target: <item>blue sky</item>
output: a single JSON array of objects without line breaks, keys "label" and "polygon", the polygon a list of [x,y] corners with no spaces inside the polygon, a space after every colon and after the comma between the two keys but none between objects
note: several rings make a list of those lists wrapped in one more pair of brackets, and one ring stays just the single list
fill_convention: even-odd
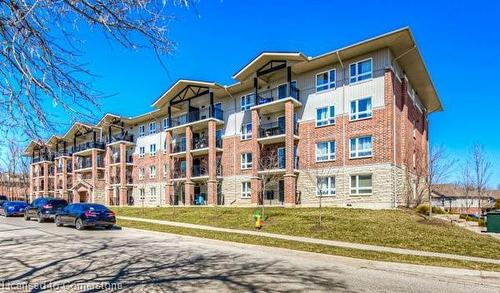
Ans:
[{"label": "blue sky", "polygon": [[168,73],[161,67],[151,51],[131,52],[107,41],[98,33],[82,33],[87,42],[84,48],[89,68],[101,77],[93,85],[103,92],[115,95],[102,101],[102,112],[113,112],[124,115],[135,115],[151,110],[150,104],[178,78],[187,78],[216,81],[226,84],[234,83],[231,77],[237,70],[260,52],[267,50],[298,51],[313,56],[383,33],[405,26],[410,26],[444,105],[444,111],[430,116],[430,138],[432,144],[442,144],[456,159],[463,159],[474,142],[479,142],[484,145],[493,164],[494,173],[490,181],[491,186],[500,185],[500,148],[499,95],[495,90],[498,79],[500,64],[499,58],[493,55],[500,52],[499,4],[477,1],[472,2],[460,1],[372,1],[360,4],[349,1],[219,1],[201,0],[196,11],[176,8],[172,11],[177,18],[170,26],[170,38],[177,43],[176,51],[170,56],[165,58]]}]

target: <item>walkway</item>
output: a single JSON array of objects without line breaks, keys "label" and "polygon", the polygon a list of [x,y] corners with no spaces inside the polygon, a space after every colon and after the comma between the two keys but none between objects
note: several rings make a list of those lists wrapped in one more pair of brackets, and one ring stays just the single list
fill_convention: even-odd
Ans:
[{"label": "walkway", "polygon": [[245,230],[222,228],[203,225],[185,223],[161,220],[157,220],[122,216],[117,216],[118,219],[135,221],[186,228],[212,231],[257,236],[293,241],[330,246],[371,251],[392,253],[410,255],[429,257],[437,257],[458,260],[479,262],[496,264],[500,264],[500,259],[491,259],[479,257],[467,256],[433,252],[415,250],[389,247],[338,241],[304,237],[278,234],[258,231]]}]

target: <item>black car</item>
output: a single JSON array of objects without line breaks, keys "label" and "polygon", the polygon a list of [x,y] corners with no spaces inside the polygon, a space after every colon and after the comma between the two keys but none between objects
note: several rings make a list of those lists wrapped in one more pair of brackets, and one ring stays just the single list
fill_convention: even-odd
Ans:
[{"label": "black car", "polygon": [[8,201],[8,200],[7,196],[3,195],[0,195],[0,204],[1,206],[4,202]]},{"label": "black car", "polygon": [[61,210],[56,214],[55,221],[56,226],[60,227],[66,225],[75,226],[77,230],[82,230],[88,227],[104,226],[106,229],[110,229],[116,224],[115,214],[104,205],[91,203],[76,203],[74,204],[70,204]]},{"label": "black car", "polygon": [[63,208],[68,205],[67,201],[63,199],[47,197],[38,198],[33,201],[26,209],[24,213],[24,219],[29,220],[32,218],[36,218],[39,223],[43,222],[48,219],[54,219],[57,211]]}]

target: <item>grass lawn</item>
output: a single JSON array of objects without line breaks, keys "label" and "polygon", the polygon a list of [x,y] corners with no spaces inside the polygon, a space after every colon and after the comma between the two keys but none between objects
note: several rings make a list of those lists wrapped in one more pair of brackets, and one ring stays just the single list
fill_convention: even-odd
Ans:
[{"label": "grass lawn", "polygon": [[381,252],[377,252],[328,246],[276,239],[264,237],[258,237],[238,234],[218,232],[170,226],[136,221],[122,220],[118,220],[118,225],[125,227],[161,232],[199,237],[226,241],[283,248],[312,252],[336,255],[380,261],[398,262],[414,264],[471,269],[477,270],[500,271],[500,265],[447,259],[442,258],[424,257],[398,254]]},{"label": "grass lawn", "polygon": [[[271,208],[265,207],[265,214],[268,218],[264,223],[263,231],[274,233],[334,240],[437,252],[500,259],[500,241],[486,235],[480,235],[448,223],[438,220],[427,221],[414,212],[401,210],[377,210],[334,208],[323,208],[323,226],[318,228],[318,208]],[[254,230],[254,222],[252,215],[256,208],[200,207],[170,207],[152,208],[122,207],[113,209],[120,216],[125,216],[174,221],[229,228]]]}]

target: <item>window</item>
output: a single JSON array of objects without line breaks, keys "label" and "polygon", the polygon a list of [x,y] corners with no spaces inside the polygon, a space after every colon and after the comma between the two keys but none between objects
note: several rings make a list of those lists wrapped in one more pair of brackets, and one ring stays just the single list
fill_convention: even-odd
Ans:
[{"label": "window", "polygon": [[144,188],[140,188],[139,191],[139,196],[140,200],[144,200],[145,198],[145,190]]},{"label": "window", "polygon": [[252,168],[252,153],[245,153],[241,154],[241,169],[248,169]]},{"label": "window", "polygon": [[144,125],[140,125],[139,128],[139,137],[141,137],[145,135],[145,127]]},{"label": "window", "polygon": [[145,171],[144,167],[141,167],[139,170],[139,179],[144,179]]},{"label": "window", "polygon": [[354,83],[372,78],[372,59],[370,58],[356,63],[350,64],[350,83]]},{"label": "window", "polygon": [[150,122],[149,125],[149,134],[153,134],[156,133],[156,129],[157,123],[155,122]]},{"label": "window", "polygon": [[371,157],[372,155],[372,137],[370,136],[364,136],[366,137],[362,137],[354,138],[350,139],[350,158],[356,158]]},{"label": "window", "polygon": [[142,146],[140,147],[139,148],[139,157],[143,158],[145,153],[145,148],[146,147]]},{"label": "window", "polygon": [[337,87],[336,86],[336,69],[316,74],[316,92],[318,92]]},{"label": "window", "polygon": [[241,135],[241,140],[243,140],[250,139],[252,136],[252,123],[247,123],[243,125]]},{"label": "window", "polygon": [[166,130],[168,127],[168,118],[163,118],[162,123],[163,130]]},{"label": "window", "polygon": [[372,192],[372,175],[370,174],[368,175],[355,175],[351,176],[351,187],[350,191],[351,195],[370,195]]},{"label": "window", "polygon": [[320,126],[331,125],[335,124],[335,108],[334,106],[330,106],[328,107],[319,108],[317,109],[316,120],[316,126],[318,127]]},{"label": "window", "polygon": [[335,141],[330,141],[326,142],[321,142],[316,144],[316,161],[319,162],[333,160],[335,160]]},{"label": "window", "polygon": [[241,197],[244,198],[250,198],[251,196],[251,182],[242,182],[241,193]]},{"label": "window", "polygon": [[151,187],[150,190],[150,201],[156,201],[157,197],[156,199],[156,187]]},{"label": "window", "polygon": [[334,196],[336,192],[335,185],[335,178],[334,176],[330,176],[328,177],[317,177],[316,195],[319,196]]},{"label": "window", "polygon": [[166,177],[167,176],[168,168],[168,164],[164,164],[163,167],[163,177]]},{"label": "window", "polygon": [[250,109],[254,104],[254,96],[253,94],[249,94],[241,97],[241,111],[245,111]]},{"label": "window", "polygon": [[156,154],[156,144],[150,144],[150,155],[153,156]]},{"label": "window", "polygon": [[371,97],[367,98],[359,99],[351,101],[350,121],[351,120],[355,120],[364,119],[372,117],[372,104]]},{"label": "window", "polygon": [[151,165],[149,169],[150,169],[150,178],[156,178],[156,167],[155,165]]}]

